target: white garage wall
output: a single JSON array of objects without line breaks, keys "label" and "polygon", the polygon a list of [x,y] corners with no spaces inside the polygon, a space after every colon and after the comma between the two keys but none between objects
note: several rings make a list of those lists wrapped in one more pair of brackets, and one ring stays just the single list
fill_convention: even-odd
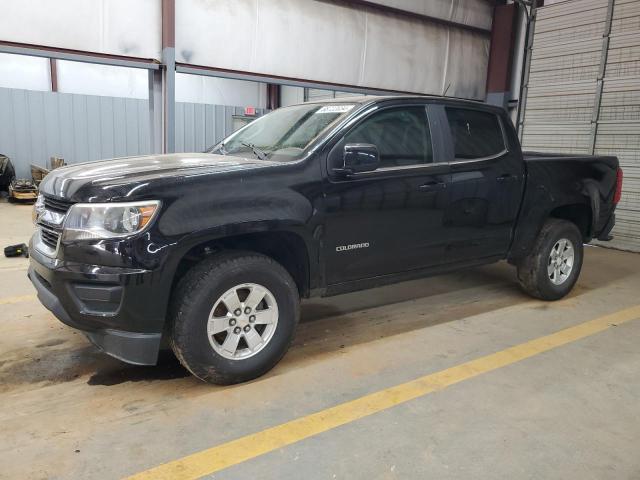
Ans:
[{"label": "white garage wall", "polygon": [[296,87],[284,85],[280,87],[280,102],[281,106],[286,106],[301,103],[305,101],[305,89],[302,87]]},{"label": "white garage wall", "polygon": [[[143,99],[148,99],[148,74],[146,70],[57,60],[58,92],[65,93]],[[203,104],[226,105],[239,107],[252,106],[258,108],[266,108],[266,84],[262,83],[182,74],[177,73],[176,78],[176,101]],[[31,90],[51,91],[49,60],[45,58],[0,53],[0,87]]]},{"label": "white garage wall", "polygon": [[[148,95],[148,75],[146,70],[57,60],[58,92],[130,98],[147,99]],[[38,57],[0,53],[0,87],[32,90],[51,91],[50,64],[49,59]]]},{"label": "white garage wall", "polygon": [[81,94],[146,99],[148,98],[148,74],[147,70],[65,61],[57,61],[58,89],[61,92]]},{"label": "white garage wall", "polygon": [[0,53],[0,87],[9,88],[20,88],[32,90],[36,90],[49,91],[51,87],[50,82],[50,77],[49,60],[45,58],[31,57],[19,55]]},{"label": "white garage wall", "polygon": [[0,18],[0,39],[7,41],[110,54],[159,59],[161,50],[161,0],[3,0]]},{"label": "white garage wall", "polygon": [[176,101],[203,104],[238,106],[252,106],[258,108],[266,108],[266,84],[264,83],[184,74],[176,73]]},{"label": "white garage wall", "polygon": [[[374,9],[360,9],[312,0],[182,0],[176,4],[176,60],[180,62],[226,69],[364,87],[439,94],[449,85],[448,95],[484,99],[489,48],[489,36],[394,15],[383,14]],[[461,5],[457,0],[451,0],[448,6]],[[486,2],[484,8],[489,13],[492,7]]]},{"label": "white garage wall", "polygon": [[[430,22],[382,12],[376,8],[352,7],[316,0],[178,0],[176,4],[176,58],[178,62],[360,87],[438,94],[448,87],[448,95],[484,99],[489,47],[489,36]],[[161,0],[4,0],[0,20],[0,40],[110,54],[159,59],[161,55]],[[485,0],[375,0],[382,5],[484,28],[491,25],[492,4]],[[139,99],[135,80],[125,80],[127,94]],[[91,94],[113,95],[113,90],[108,84],[103,94],[96,85],[91,87]],[[123,80],[111,78],[107,83],[122,84]]]},{"label": "white garage wall", "polygon": [[443,19],[481,28],[490,29],[492,24],[492,9],[488,7],[486,0],[380,0],[370,0],[370,2],[411,12]]}]

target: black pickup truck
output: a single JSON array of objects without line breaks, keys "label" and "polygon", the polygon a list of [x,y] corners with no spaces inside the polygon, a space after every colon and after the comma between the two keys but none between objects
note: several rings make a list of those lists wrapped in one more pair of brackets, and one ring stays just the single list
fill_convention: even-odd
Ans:
[{"label": "black pickup truck", "polygon": [[583,260],[583,243],[593,239],[608,240],[614,223],[614,210],[621,193],[622,174],[615,157],[522,154],[511,120],[503,110],[475,102],[435,97],[364,97],[283,107],[250,123],[204,153],[169,154],[86,163],[56,169],[44,179],[34,212],[37,228],[32,240],[29,275],[43,304],[63,322],[84,332],[102,351],[133,364],[155,364],[163,340],[167,339],[180,361],[198,378],[213,383],[226,384],[250,380],[268,371],[283,357],[295,333],[301,298],[332,295],[504,260],[516,266],[521,287],[534,297],[552,301],[568,294],[577,280]]}]

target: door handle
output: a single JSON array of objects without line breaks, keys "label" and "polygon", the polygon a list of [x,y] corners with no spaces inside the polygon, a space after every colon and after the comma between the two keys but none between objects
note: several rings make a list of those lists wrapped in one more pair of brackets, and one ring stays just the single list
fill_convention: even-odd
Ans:
[{"label": "door handle", "polygon": [[419,190],[424,191],[431,191],[442,190],[446,188],[446,183],[442,182],[431,181],[433,182],[428,182],[419,186]]},{"label": "door handle", "polygon": [[519,177],[516,175],[503,174],[505,175],[498,176],[496,179],[497,182],[503,183],[516,181]]}]

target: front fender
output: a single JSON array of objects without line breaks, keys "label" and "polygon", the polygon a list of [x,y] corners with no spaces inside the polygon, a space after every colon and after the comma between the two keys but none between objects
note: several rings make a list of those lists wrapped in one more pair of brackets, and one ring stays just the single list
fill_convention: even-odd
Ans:
[{"label": "front fender", "polygon": [[209,200],[194,195],[180,198],[166,206],[157,224],[158,231],[167,238],[189,236],[194,232],[203,232],[226,235],[231,231],[237,231],[243,228],[260,230],[263,224],[281,223],[302,225],[307,223],[312,216],[313,208],[308,198],[293,190],[284,188],[278,191],[263,194],[246,190],[233,194],[222,192],[214,198]]}]

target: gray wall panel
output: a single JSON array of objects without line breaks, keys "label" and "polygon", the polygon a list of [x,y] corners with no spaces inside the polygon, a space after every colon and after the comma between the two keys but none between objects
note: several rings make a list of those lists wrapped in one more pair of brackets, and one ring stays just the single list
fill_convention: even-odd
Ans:
[{"label": "gray wall panel", "polygon": [[176,103],[175,108],[175,148],[177,152],[181,152],[185,151],[184,142],[184,103]]},{"label": "gray wall panel", "polygon": [[88,119],[86,104],[86,98],[83,96],[74,95],[71,97],[72,107],[72,119],[73,123],[72,136],[72,143],[75,153],[75,158],[89,158],[88,131],[87,125]]},{"label": "gray wall panel", "polygon": [[94,96],[0,88],[0,152],[9,156],[14,164],[19,177],[30,177],[30,163],[47,167],[50,156],[63,157],[67,163],[149,153],[148,101],[144,100]]},{"label": "gray wall panel", "polygon": [[10,91],[6,89],[0,89],[0,106],[4,106],[4,108],[0,108],[0,131],[0,147],[9,151],[14,151],[13,143],[15,138],[13,120],[12,105]]},{"label": "gray wall panel", "polygon": [[99,108],[101,112],[100,130],[101,140],[101,151],[105,158],[111,158],[115,156],[115,141],[114,118],[114,110],[113,103],[109,97],[99,97]]},{"label": "gray wall panel", "polygon": [[[113,107],[114,105],[114,151],[115,157],[123,157],[127,156],[126,129],[127,128],[126,117],[125,99],[121,98],[114,98]],[[131,152],[131,154],[135,154],[135,152]]]},{"label": "gray wall panel", "polygon": [[19,156],[31,158],[31,141],[26,141],[26,133],[29,129],[27,118],[28,112],[27,107],[26,96],[28,92],[19,90],[15,90],[12,92],[13,112],[13,119],[16,137],[15,136],[14,147]]},{"label": "gray wall panel", "polygon": [[183,131],[184,137],[184,151],[194,151],[195,145],[193,134],[194,128],[194,104],[190,103],[184,103],[184,114],[183,118],[184,122],[184,127]]},{"label": "gray wall panel", "polygon": [[233,119],[232,115],[234,114],[234,110],[224,106],[215,106],[216,116],[216,125],[215,129],[216,135],[216,139],[224,138],[227,131],[231,132],[233,128],[232,127]]},{"label": "gray wall panel", "polygon": [[96,158],[100,156],[101,146],[100,126],[99,103],[98,97],[87,97],[86,101],[87,115],[87,134],[88,156],[90,158]]},{"label": "gray wall panel", "polygon": [[[60,141],[58,149],[49,152],[49,156],[56,156],[64,158],[70,163],[72,158],[76,160],[73,135],[74,131],[72,107],[72,96],[69,94],[58,94],[58,109]],[[29,158],[27,163],[31,163],[45,166],[49,157],[43,159]],[[25,132],[25,137],[31,136],[32,132]]]},{"label": "gray wall panel", "polygon": [[[233,115],[240,116],[244,115],[244,108],[240,107],[204,104],[198,104],[183,102],[176,102],[176,152],[200,152],[213,145],[233,132]],[[260,116],[268,111],[265,109],[256,109],[256,116]]]},{"label": "gray wall panel", "polygon": [[[212,125],[215,117],[215,113],[214,106],[210,105],[205,105],[205,118],[204,120],[206,124]],[[212,129],[205,129],[205,144],[208,146],[215,144],[215,131]]]},{"label": "gray wall panel", "polygon": [[[0,88],[0,152],[9,156],[14,164],[18,177],[30,177],[30,163],[46,167],[51,156],[62,157],[69,164],[92,160],[150,154],[148,101],[128,98],[105,97]],[[177,152],[202,151],[233,132],[233,115],[243,115],[244,111],[242,107],[187,103],[176,103],[176,148]],[[257,108],[256,115],[263,115],[267,110]]]},{"label": "gray wall panel", "polygon": [[202,104],[195,104],[194,107],[194,121],[195,123],[193,131],[194,135],[194,144],[201,145],[206,145],[205,137],[204,133],[206,129],[205,124],[206,118],[204,113],[206,106]]}]

